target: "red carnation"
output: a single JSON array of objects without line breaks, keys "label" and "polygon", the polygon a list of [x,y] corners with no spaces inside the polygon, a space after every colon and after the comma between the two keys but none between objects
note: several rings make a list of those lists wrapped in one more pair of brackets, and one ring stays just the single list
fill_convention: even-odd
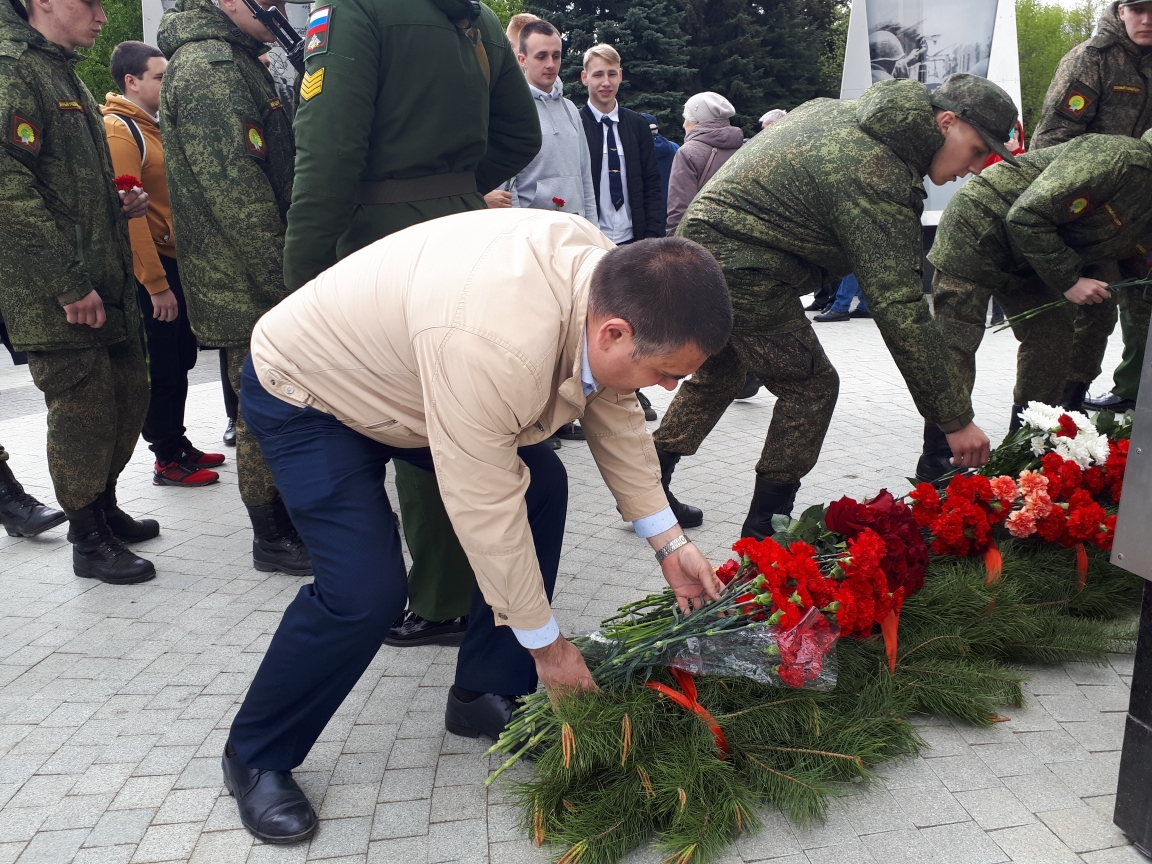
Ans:
[{"label": "red carnation", "polygon": [[734,559],[731,559],[716,570],[716,575],[724,585],[728,585],[736,575],[741,565],[740,562]]},{"label": "red carnation", "polygon": [[114,183],[118,191],[127,192],[137,188],[142,188],[142,182],[134,176],[129,174],[125,174],[115,177]]},{"label": "red carnation", "polygon": [[551,199],[554,206],[557,211],[562,210],[566,203],[565,199],[558,197],[554,197]]},{"label": "red carnation", "polygon": [[1077,424],[1068,414],[1063,414],[1058,418],[1059,430],[1056,437],[1076,438],[1079,431]]}]

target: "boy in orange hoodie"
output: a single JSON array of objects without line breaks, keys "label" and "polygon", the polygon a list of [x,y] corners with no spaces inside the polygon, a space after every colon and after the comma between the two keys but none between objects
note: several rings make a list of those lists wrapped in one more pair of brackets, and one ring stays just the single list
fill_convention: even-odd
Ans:
[{"label": "boy in orange hoodie", "polygon": [[196,450],[185,435],[184,417],[189,371],[196,363],[197,345],[188,321],[187,309],[179,277],[160,129],[157,121],[160,87],[167,61],[158,49],[135,40],[118,44],[111,57],[111,75],[124,95],[108,93],[101,111],[116,176],[130,175],[140,180],[150,199],[147,216],[129,220],[130,237],[146,333],[152,395],[142,434],[156,456],[153,484],[175,486],[204,486],[218,481],[218,473],[207,469],[224,463],[225,456]]}]

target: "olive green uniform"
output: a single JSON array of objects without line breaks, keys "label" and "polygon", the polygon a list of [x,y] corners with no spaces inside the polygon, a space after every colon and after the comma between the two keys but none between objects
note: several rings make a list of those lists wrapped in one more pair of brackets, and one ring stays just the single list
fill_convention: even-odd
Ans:
[{"label": "olive green uniform", "polygon": [[[971,180],[952,199],[943,213],[929,259],[936,268],[933,294],[936,318],[969,388],[975,383],[975,356],[982,338],[989,297],[995,297],[1009,318],[1058,299],[1083,275],[1113,281],[1118,277],[1117,262],[1152,249],[1152,135],[1142,139],[1090,134],[1066,143],[1018,157],[1019,168],[1001,162]],[[1063,392],[1075,331],[1075,308],[1061,307],[1012,326],[1019,343],[1014,403],[1022,406],[1033,400],[1058,405]]]},{"label": "olive green uniform", "polygon": [[[1072,49],[1061,61],[1046,96],[1042,116],[1030,144],[1033,150],[1049,147],[1090,132],[1138,138],[1152,127],[1152,53],[1132,42],[1117,14],[1117,2],[1112,2],[1102,15],[1096,35]],[[1117,305],[1120,309],[1125,351],[1121,367],[1117,368],[1115,393],[1135,400],[1147,331],[1138,322],[1147,322],[1152,305],[1143,296],[1126,291],[1123,296],[1101,304],[1081,307],[1076,314],[1076,335],[1068,370],[1068,381],[1090,383],[1099,375],[1108,339],[1115,327]]]},{"label": "olive green uniform", "polygon": [[[73,69],[80,56],[44,39],[5,2],[0,3],[0,120],[3,139],[0,160],[0,308],[14,351],[27,351],[34,383],[44,393],[48,412],[47,457],[57,499],[66,510],[80,510],[93,503],[128,462],[140,433],[150,396],[140,336],[140,320],[126,218],[122,215],[100,111]],[[94,291],[103,299],[107,321],[102,328],[68,324],[63,308]]]},{"label": "olive green uniform", "polygon": [[958,431],[974,419],[968,392],[930,316],[922,294],[920,220],[925,195],[921,179],[944,142],[926,88],[915,81],[897,80],[874,83],[858,101],[820,100],[808,102],[756,137],[727,162],[690,206],[677,234],[703,244],[719,260],[728,281],[735,317],[731,344],[682,385],[655,436],[657,449],[676,454],[693,455],[738,392],[749,369],[778,397],[763,452],[756,468],[757,476],[779,483],[797,483],[816,463],[838,395],[838,378],[803,311],[800,296],[848,273],[855,273],[879,329],[923,416],[946,432]]},{"label": "olive green uniform", "polygon": [[[283,280],[283,246],[292,187],[294,151],[292,125],[267,68],[257,59],[268,47],[236,29],[226,15],[207,0],[181,0],[161,21],[157,44],[170,60],[161,89],[160,118],[164,136],[166,171],[189,321],[201,345],[225,348],[231,386],[240,393],[240,375],[255,321],[290,293]],[[273,479],[256,441],[243,422],[242,410],[237,420],[237,466],[241,498],[248,507],[267,505],[278,498]]]},{"label": "olive green uniform", "polygon": [[[473,23],[471,3],[461,0],[334,0],[314,6],[310,30],[306,36],[306,68],[295,127],[298,152],[283,271],[289,288],[297,288],[357,249],[396,231],[433,218],[486,207],[482,196],[522,170],[540,149],[538,116],[521,70],[495,15],[485,6]],[[474,576],[449,523],[433,473],[396,463],[396,483],[413,565],[409,575],[411,611],[431,621],[467,615]]]}]

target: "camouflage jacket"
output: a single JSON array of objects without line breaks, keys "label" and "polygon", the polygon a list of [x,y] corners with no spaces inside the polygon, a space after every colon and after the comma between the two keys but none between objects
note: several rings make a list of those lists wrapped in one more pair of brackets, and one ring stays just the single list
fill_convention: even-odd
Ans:
[{"label": "camouflage jacket", "polygon": [[1152,247],[1152,131],[1140,139],[1109,135],[1088,134],[1070,142],[1018,157],[1019,169],[1000,162],[962,187],[945,208],[929,258],[938,269],[999,290],[1011,290],[1013,281],[1036,274],[1059,293],[1069,289],[1086,270],[1134,257],[1145,258]]},{"label": "camouflage jacket", "polygon": [[925,86],[906,79],[874,83],[858,101],[814,99],[756,136],[721,168],[690,206],[677,233],[709,247],[726,272],[733,304],[736,333],[769,333],[790,327],[803,318],[799,297],[835,277],[855,273],[875,319],[922,415],[951,433],[973,420],[969,397],[923,299],[921,220],[925,195],[922,179],[943,142]]},{"label": "camouflage jacket", "polygon": [[[0,308],[15,350],[61,350],[112,344],[137,334],[140,321],[126,219],[122,216],[99,106],[73,70],[80,56],[46,40],[16,15],[9,2],[0,5],[0,119],[3,142],[0,154]],[[62,307],[85,296],[95,289],[103,300],[108,321],[102,328],[68,324]]]},{"label": "camouflage jacket", "polygon": [[292,127],[270,74],[258,58],[268,47],[235,29],[229,19],[208,0],[182,0],[161,20],[158,43],[170,61],[162,84],[160,114],[165,150],[165,163],[182,280],[187,299],[190,324],[202,344],[213,346],[247,345],[255,321],[289,294],[282,276],[282,251],[292,187],[294,152]]},{"label": "camouflage jacket", "polygon": [[[523,74],[496,16],[484,5],[476,24],[488,63],[488,81],[472,40],[455,22],[470,14],[469,0],[317,0],[307,36],[306,65],[295,127],[299,155],[285,251],[285,276],[289,288],[296,289],[345,256],[393,232],[430,219],[486,207],[481,195],[499,187],[529,164],[541,147],[538,115]],[[402,180],[474,171],[478,192],[402,203],[356,205],[360,181]]]},{"label": "camouflage jacket", "polygon": [[1129,39],[1124,24],[1117,16],[1117,3],[1113,1],[1105,11],[1100,21],[1097,35],[1072,49],[1061,61],[1047,93],[1040,121],[1033,135],[1031,146],[1033,150],[1055,145],[1089,132],[1138,137],[1152,127],[1152,52],[1138,46]]}]

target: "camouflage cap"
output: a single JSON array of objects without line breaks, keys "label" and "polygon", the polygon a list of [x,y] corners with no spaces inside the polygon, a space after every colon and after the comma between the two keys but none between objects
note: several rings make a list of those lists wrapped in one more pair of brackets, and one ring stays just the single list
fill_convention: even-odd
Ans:
[{"label": "camouflage cap", "polygon": [[947,77],[944,81],[931,95],[931,104],[936,108],[951,111],[976,129],[991,149],[1003,159],[1013,165],[1018,164],[1006,145],[1015,128],[1018,114],[1017,109],[1008,93],[995,83],[983,77],[966,73],[957,73]]}]

